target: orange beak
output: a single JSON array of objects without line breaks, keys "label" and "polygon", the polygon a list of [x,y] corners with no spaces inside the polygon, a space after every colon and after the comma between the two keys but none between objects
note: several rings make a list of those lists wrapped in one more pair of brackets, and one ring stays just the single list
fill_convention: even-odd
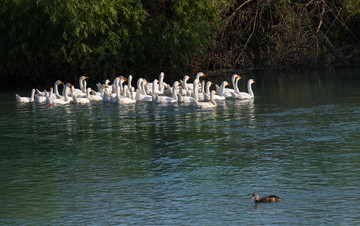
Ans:
[{"label": "orange beak", "polygon": [[85,79],[88,79],[90,77],[84,76]]}]

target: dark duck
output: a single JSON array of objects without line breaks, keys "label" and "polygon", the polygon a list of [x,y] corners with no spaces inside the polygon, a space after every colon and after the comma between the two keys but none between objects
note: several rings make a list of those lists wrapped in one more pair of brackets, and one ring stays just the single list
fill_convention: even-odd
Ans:
[{"label": "dark duck", "polygon": [[276,202],[284,200],[278,196],[274,195],[267,196],[260,198],[258,194],[255,191],[253,194],[252,192],[251,200],[254,199],[255,199],[256,204],[257,203],[264,202]]}]

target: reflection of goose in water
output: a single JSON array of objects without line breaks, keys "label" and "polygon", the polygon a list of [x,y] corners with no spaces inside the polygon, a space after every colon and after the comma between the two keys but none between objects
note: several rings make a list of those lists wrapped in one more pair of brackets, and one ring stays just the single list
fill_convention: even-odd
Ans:
[{"label": "reflection of goose in water", "polygon": [[239,106],[239,108],[242,107],[246,107],[252,109],[250,108],[254,108],[254,98],[250,98],[252,99],[240,99],[236,101],[232,102],[234,103],[234,107],[238,108]]}]

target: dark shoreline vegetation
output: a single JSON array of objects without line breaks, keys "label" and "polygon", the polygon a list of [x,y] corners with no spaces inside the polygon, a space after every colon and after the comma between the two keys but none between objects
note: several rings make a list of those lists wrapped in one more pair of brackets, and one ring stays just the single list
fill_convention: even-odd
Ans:
[{"label": "dark shoreline vegetation", "polygon": [[88,75],[93,83],[123,75],[131,75],[152,79],[158,76],[161,71],[165,72],[168,81],[201,71],[215,74],[220,71],[242,71],[263,68],[280,68],[310,66],[348,65],[358,65],[360,61],[360,31],[357,27],[360,23],[360,1],[354,0],[335,1],[313,0],[244,0],[240,1],[224,0],[203,1],[197,0],[158,0],[142,1],[130,0],[118,1],[114,0],[94,1],[62,0],[1,0],[0,7],[0,88],[13,89],[48,86],[58,79],[75,83],[81,75]]}]

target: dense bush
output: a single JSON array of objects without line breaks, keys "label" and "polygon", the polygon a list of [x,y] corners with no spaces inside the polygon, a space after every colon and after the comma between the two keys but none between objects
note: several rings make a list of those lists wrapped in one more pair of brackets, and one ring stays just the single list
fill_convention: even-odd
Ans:
[{"label": "dense bush", "polygon": [[2,77],[10,74],[12,80],[17,83],[34,82],[39,83],[43,80],[54,80],[54,77],[59,77],[65,80],[78,77],[84,74],[93,74],[100,78],[127,69],[128,62],[134,61],[133,53],[140,46],[132,40],[141,33],[141,25],[146,17],[146,13],[138,1],[125,0],[120,3],[114,0],[98,1],[56,0],[41,1],[31,0],[9,0],[2,3],[0,15],[1,20],[0,31],[3,35],[0,42],[2,69]]},{"label": "dense bush", "polygon": [[[256,68],[261,67],[284,67],[302,65],[352,64],[360,55],[355,53],[359,50],[359,31],[358,27],[360,16],[360,1],[354,0],[337,1],[309,0],[296,1],[286,0],[248,0],[246,1],[234,1],[221,15],[222,26],[216,39],[216,43],[209,52],[207,59],[201,67],[211,68],[215,70],[222,69]],[[342,15],[347,15],[345,20]]]},{"label": "dense bush", "polygon": [[59,0],[6,0],[1,2],[0,21],[0,33],[5,34],[0,37],[1,63],[1,81],[5,86],[8,81],[13,84],[34,83],[47,83],[57,78],[65,80],[74,80],[84,74],[90,75],[94,80],[100,80],[124,73],[154,73],[158,74],[160,70],[175,71],[190,71],[190,58],[196,54],[201,55],[212,38],[212,33],[218,11],[213,1],[195,1],[191,0],[173,1],[150,1],[124,0],[120,1],[112,0],[97,1]]},{"label": "dense bush", "polygon": [[336,1],[308,0],[297,1],[285,0],[214,0],[210,1],[200,0],[150,0],[146,1],[130,0],[90,0],[86,1],[74,0],[1,0],[0,6],[0,82],[2,87],[9,86],[13,87],[22,86],[47,85],[58,78],[67,81],[76,81],[79,76],[85,74],[91,77],[91,81],[96,82],[122,74],[135,74],[151,78],[157,76],[161,70],[177,78],[185,73],[211,70],[259,67],[276,67],[313,64],[331,64],[335,63],[350,64],[359,58],[359,38],[360,6],[359,1],[353,0]]}]

